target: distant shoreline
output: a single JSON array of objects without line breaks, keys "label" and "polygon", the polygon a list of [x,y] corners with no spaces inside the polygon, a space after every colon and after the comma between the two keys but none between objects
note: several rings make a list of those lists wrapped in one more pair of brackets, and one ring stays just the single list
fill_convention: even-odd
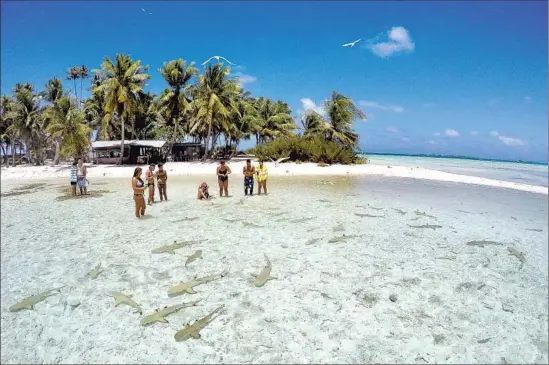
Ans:
[{"label": "distant shoreline", "polygon": [[[505,188],[548,195],[548,187],[510,182],[479,177],[449,173],[425,168],[374,164],[348,165],[331,165],[323,168],[314,163],[285,163],[277,164],[268,161],[267,165],[270,177],[283,176],[375,176],[398,177],[451,182]],[[69,179],[69,164],[54,166],[18,166],[14,168],[1,168],[1,181],[48,179],[52,178]],[[169,176],[215,176],[216,162],[168,162],[165,166]],[[130,165],[119,166],[111,165],[94,165],[88,164],[88,178],[130,178],[136,166]],[[232,170],[234,178],[238,179],[242,177],[242,171],[245,161],[229,161],[228,165]]]},{"label": "distant shoreline", "polygon": [[380,156],[403,157],[419,157],[439,159],[447,159],[466,160],[479,161],[492,162],[515,163],[529,165],[549,166],[548,162],[529,161],[517,160],[490,159],[486,158],[474,157],[470,156],[450,155],[438,155],[416,154],[408,154],[388,153],[366,152],[359,152],[360,155],[373,156]]}]

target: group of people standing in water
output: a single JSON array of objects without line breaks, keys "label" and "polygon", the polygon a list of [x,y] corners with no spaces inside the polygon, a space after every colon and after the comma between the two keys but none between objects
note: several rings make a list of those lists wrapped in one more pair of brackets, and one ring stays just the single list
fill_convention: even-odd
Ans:
[{"label": "group of people standing in water", "polygon": [[[146,189],[148,189],[148,205],[154,204],[155,182],[155,178],[161,200],[167,200],[167,173],[160,162],[157,172],[155,169],[155,164],[151,164],[145,175],[145,181],[141,178],[142,174],[142,167],[135,168],[132,180],[132,186],[135,204],[135,215],[139,218],[144,215],[146,207],[144,194]],[[244,191],[245,195],[253,195],[254,185],[254,177],[256,177],[258,182],[258,195],[260,195],[262,190],[267,194],[267,186],[268,170],[262,159],[257,167],[253,166],[249,158],[243,168],[244,182]],[[228,198],[228,188],[229,176],[232,172],[228,165],[222,160],[216,169],[219,187],[219,196],[223,197],[223,193]],[[210,198],[209,188],[207,182],[202,182],[198,188],[197,198],[201,200],[206,200]]]}]

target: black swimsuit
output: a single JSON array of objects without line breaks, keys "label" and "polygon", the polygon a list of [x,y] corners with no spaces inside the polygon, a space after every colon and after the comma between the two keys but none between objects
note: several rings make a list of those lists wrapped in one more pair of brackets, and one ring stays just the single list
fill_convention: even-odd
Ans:
[{"label": "black swimsuit", "polygon": [[218,176],[218,179],[223,182],[228,180],[227,171],[228,171],[225,167],[225,170],[221,170],[220,168],[219,173],[220,174],[225,175],[223,176]]}]

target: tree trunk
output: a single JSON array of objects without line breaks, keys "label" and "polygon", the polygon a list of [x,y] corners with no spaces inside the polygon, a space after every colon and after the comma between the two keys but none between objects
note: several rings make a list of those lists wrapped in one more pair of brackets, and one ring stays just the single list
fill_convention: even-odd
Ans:
[{"label": "tree trunk", "polygon": [[55,153],[55,155],[53,160],[53,164],[54,166],[59,164],[59,156],[60,142],[56,139],[54,139]]},{"label": "tree trunk", "polygon": [[124,125],[125,125],[123,117],[121,117],[122,126],[121,127],[121,153],[120,157],[119,164],[122,165],[124,154],[124,138],[125,130]]},{"label": "tree trunk", "polygon": [[15,167],[16,165],[16,159],[15,161],[16,155],[16,146],[15,142],[13,142],[12,155],[12,167]]},{"label": "tree trunk", "polygon": [[2,165],[7,159],[6,153],[7,143],[5,148],[4,146],[4,143],[1,143],[0,145],[2,153]]},{"label": "tree trunk", "polygon": [[75,92],[76,100],[77,105],[79,105],[78,102],[78,97],[76,85],[76,79],[77,78],[73,79],[74,83],[74,88]]},{"label": "tree trunk", "polygon": [[210,139],[212,135],[212,128],[213,120],[210,120],[209,126],[208,129],[208,134],[206,138],[205,145],[205,152],[203,156],[202,161],[205,161],[207,158],[209,151],[209,145]]},{"label": "tree trunk", "polygon": [[[80,97],[82,100],[82,92],[83,78],[80,79],[81,83],[81,92]],[[81,103],[78,104],[78,109],[81,109]]]}]

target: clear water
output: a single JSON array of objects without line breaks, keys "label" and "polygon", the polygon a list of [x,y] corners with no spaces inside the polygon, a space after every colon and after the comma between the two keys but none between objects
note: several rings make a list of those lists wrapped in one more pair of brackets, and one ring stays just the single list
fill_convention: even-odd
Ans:
[{"label": "clear water", "polygon": [[406,156],[372,155],[369,157],[372,164],[408,166],[406,167],[419,167],[457,174],[473,176],[526,184],[542,186],[548,187],[548,165],[542,165],[510,162],[492,161],[474,160],[451,158],[441,158]]},{"label": "clear water", "polygon": [[[2,362],[154,362],[171,363],[254,362],[410,363],[415,362],[498,362],[523,363],[547,361],[548,196],[495,188],[395,178],[272,177],[269,196],[243,197],[242,179],[232,178],[229,197],[205,202],[196,200],[196,189],[202,178],[171,177],[168,188],[170,200],[147,208],[147,219],[135,219],[129,180],[93,180],[91,192],[104,191],[101,196],[56,201],[67,191],[65,179],[47,182],[43,189],[2,198],[1,244]],[[168,323],[141,328],[138,315],[128,307],[116,307],[107,293],[114,290],[132,294],[146,314],[159,307],[201,298],[202,305],[170,315]],[[187,322],[192,322],[224,303],[226,312],[202,331],[202,339],[176,343],[172,336]],[[226,270],[230,270],[226,278],[197,287],[197,295],[168,299],[166,289],[180,282]],[[61,293],[37,305],[34,311],[11,313],[5,309],[23,297],[66,284]],[[258,273],[265,264],[264,253],[272,263],[272,275],[278,277],[259,289],[250,284],[250,273]],[[176,255],[152,255],[150,250],[173,241],[198,240],[197,244],[177,251]],[[106,271],[94,281],[84,276],[100,261]],[[204,258],[185,268],[185,258],[201,248]],[[509,254],[508,246],[523,251],[527,260],[521,269],[519,259]],[[467,241],[492,240],[498,245],[470,246]],[[67,298],[80,297],[81,304],[72,310]],[[3,194],[21,185],[2,184]],[[442,226],[436,229],[414,228],[425,224]],[[388,299],[391,294],[398,295],[396,303]]]}]

